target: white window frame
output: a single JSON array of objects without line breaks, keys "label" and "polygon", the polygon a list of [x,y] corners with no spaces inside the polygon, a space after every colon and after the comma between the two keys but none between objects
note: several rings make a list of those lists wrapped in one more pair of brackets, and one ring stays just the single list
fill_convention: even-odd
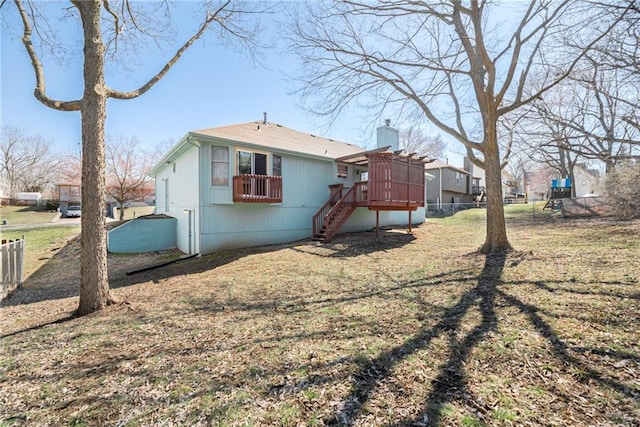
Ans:
[{"label": "white window frame", "polygon": [[[230,162],[229,155],[229,151],[230,151],[228,146],[223,146],[211,145],[211,186],[216,187],[230,187],[229,169],[230,171],[229,162]],[[214,172],[217,165],[226,165],[227,174],[226,178],[225,183],[215,183],[214,180],[215,176],[216,176]],[[214,156],[213,154],[215,149],[226,149],[227,158],[226,161],[218,160],[214,160]]]},{"label": "white window frame", "polygon": [[251,174],[255,174],[255,154],[261,154],[266,156],[266,171],[268,176],[270,161],[272,163],[272,153],[264,151],[245,148],[236,148],[234,151],[234,158],[235,162],[234,169],[234,175],[241,175],[239,171],[239,160],[238,153],[240,152],[251,153]]}]

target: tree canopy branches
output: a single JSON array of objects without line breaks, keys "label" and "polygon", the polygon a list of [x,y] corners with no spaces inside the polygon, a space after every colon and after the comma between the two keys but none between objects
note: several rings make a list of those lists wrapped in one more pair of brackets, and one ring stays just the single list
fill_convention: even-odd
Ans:
[{"label": "tree canopy branches", "polygon": [[[432,2],[398,1],[385,0],[374,3],[347,0],[308,3],[296,17],[290,41],[292,49],[298,52],[306,72],[300,80],[302,97],[313,103],[311,109],[322,115],[336,118],[347,104],[358,102],[370,105],[372,110],[387,110],[397,115],[396,122],[401,122],[408,117],[415,121],[426,120],[464,145],[468,158],[487,172],[488,212],[486,251],[509,249],[502,207],[500,171],[511,153],[510,140],[502,138],[498,124],[502,117],[533,102],[571,75],[586,53],[600,42],[612,28],[616,26],[630,10],[629,4],[614,13],[605,8],[596,8],[586,13],[587,3],[574,1],[531,1],[527,3],[497,3],[472,0],[444,0]],[[564,47],[560,42],[563,35],[572,31],[578,25],[589,26],[590,30],[581,48],[564,55],[556,54]]]}]

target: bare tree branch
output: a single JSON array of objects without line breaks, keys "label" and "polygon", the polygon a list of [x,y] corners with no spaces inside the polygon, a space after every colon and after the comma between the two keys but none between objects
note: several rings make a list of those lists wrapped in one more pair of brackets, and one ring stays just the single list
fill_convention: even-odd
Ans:
[{"label": "bare tree branch", "polygon": [[142,86],[135,90],[127,92],[116,91],[112,89],[108,89],[107,92],[108,97],[122,100],[135,98],[140,96],[150,89],[159,81],[163,78],[166,74],[181,57],[188,48],[197,40],[202,36],[212,22],[217,21],[221,12],[230,4],[231,0],[228,0],[218,8],[215,12],[208,14],[208,15],[199,29],[186,43],[181,46],[175,54],[164,66],[161,70]]},{"label": "bare tree branch", "polygon": [[[508,249],[501,196],[501,170],[512,151],[513,136],[497,126],[501,117],[534,101],[570,75],[587,51],[604,39],[607,31],[619,24],[627,8],[611,12],[604,8],[594,9],[595,13],[585,14],[587,3],[575,0],[547,1],[532,0],[517,6],[519,17],[509,19],[513,26],[503,24],[492,14],[497,12],[499,3],[479,0],[442,0],[438,1],[384,0],[374,3],[352,0],[321,3],[305,3],[306,9],[295,24],[290,46],[299,53],[308,73],[301,78],[303,89],[299,92],[307,99],[318,97],[317,112],[332,117],[339,115],[347,103],[358,102],[398,112],[413,111],[416,118],[420,114],[440,129],[463,144],[472,163],[483,166],[486,172],[488,209],[487,236],[483,250]],[[592,29],[581,50],[564,57],[552,57],[560,71],[536,80],[530,73],[550,66],[548,55],[551,37],[558,38],[576,28],[579,23],[595,21],[602,16],[609,16],[596,31]]]},{"label": "bare tree branch", "polygon": [[29,56],[33,67],[36,79],[36,86],[34,90],[34,96],[43,104],[50,108],[65,111],[79,111],[81,107],[81,100],[65,101],[56,100],[49,98],[46,94],[46,87],[43,67],[41,62],[34,49],[31,39],[32,33],[32,29],[28,15],[24,8],[21,0],[14,0],[17,7],[23,23],[24,29],[22,41]]},{"label": "bare tree branch", "polygon": [[[105,124],[108,98],[129,99],[142,95],[158,82],[181,57],[184,52],[216,21],[219,25],[221,39],[225,35],[235,38],[240,37],[239,43],[244,47],[252,47],[256,29],[242,31],[244,20],[238,24],[225,21],[243,13],[240,5],[236,9],[230,0],[226,0],[215,12],[207,14],[204,22],[194,36],[189,39],[166,64],[163,69],[137,90],[129,92],[119,92],[108,88],[105,82],[105,67],[119,51],[120,45],[130,45],[118,42],[121,37],[133,45],[131,53],[135,53],[135,44],[143,40],[136,38],[141,33],[148,35],[144,30],[148,28],[158,28],[151,41],[157,44],[162,40],[165,27],[152,26],[159,11],[152,5],[147,9],[143,1],[140,8],[152,12],[148,17],[143,13],[138,15],[129,0],[120,0],[120,8],[112,6],[113,0],[71,0],[72,7],[66,9],[69,16],[75,17],[78,13],[82,31],[83,96],[81,100],[65,102],[50,99],[46,94],[43,66],[35,51],[31,38],[34,30],[38,31],[39,25],[35,20],[35,8],[33,0],[25,0],[31,11],[31,15],[26,11],[22,0],[14,0],[20,14],[23,27],[23,43],[32,62],[36,78],[35,97],[46,106],[63,111],[80,111],[82,131],[82,180],[81,187],[83,211],[81,233],[82,246],[80,268],[80,295],[77,313],[83,315],[102,309],[113,302],[109,289],[106,251],[105,204]],[[137,31],[123,33],[124,26],[128,21]],[[48,16],[37,16],[42,19],[47,30],[49,21]],[[114,26],[101,24],[112,19]],[[252,8],[246,14],[258,9]]]}]

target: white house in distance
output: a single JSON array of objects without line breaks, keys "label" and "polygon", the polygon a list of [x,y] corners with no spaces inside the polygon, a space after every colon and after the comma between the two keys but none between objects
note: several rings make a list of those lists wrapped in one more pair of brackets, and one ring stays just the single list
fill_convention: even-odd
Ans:
[{"label": "white house in distance", "polygon": [[358,146],[289,129],[279,124],[267,122],[265,112],[265,120],[189,132],[168,152],[150,174],[155,178],[156,214],[163,214],[177,219],[177,248],[186,253],[209,253],[221,250],[287,242],[311,237],[327,242],[338,232],[362,231],[378,226],[417,224],[424,222],[425,171],[423,159],[405,155],[398,150],[398,131],[388,125],[378,128],[378,148],[367,151]]}]

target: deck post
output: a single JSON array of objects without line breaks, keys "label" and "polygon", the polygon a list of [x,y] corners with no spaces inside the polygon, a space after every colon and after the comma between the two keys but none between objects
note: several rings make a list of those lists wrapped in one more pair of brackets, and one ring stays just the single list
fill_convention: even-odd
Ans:
[{"label": "deck post", "polygon": [[409,212],[409,233],[412,233],[412,212],[411,210],[407,211]]},{"label": "deck post", "polygon": [[377,208],[376,213],[376,237],[379,237],[379,211]]}]

